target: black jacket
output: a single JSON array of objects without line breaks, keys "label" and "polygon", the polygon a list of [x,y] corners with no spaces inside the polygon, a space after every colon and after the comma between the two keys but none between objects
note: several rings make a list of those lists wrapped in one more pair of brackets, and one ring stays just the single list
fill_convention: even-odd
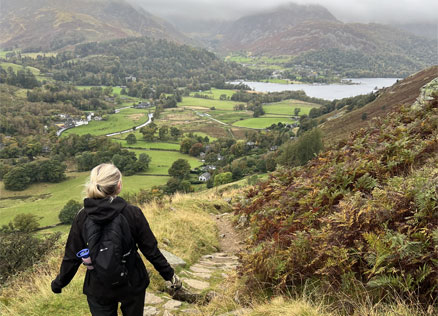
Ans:
[{"label": "black jacket", "polygon": [[[173,276],[174,271],[157,247],[157,241],[151,230],[147,221],[141,210],[137,207],[129,204],[120,197],[116,197],[112,202],[109,198],[101,199],[96,199],[86,198],[84,201],[84,209],[79,212],[75,218],[73,223],[67,240],[64,257],[61,266],[59,274],[52,283],[52,288],[59,290],[69,284],[82,262],[81,258],[76,257],[76,253],[82,249],[87,248],[83,235],[83,229],[84,221],[88,215],[94,222],[103,222],[108,221],[115,217],[119,212],[125,217],[130,227],[132,237],[137,246],[148,260],[165,280],[171,280]],[[135,253],[135,265],[129,269],[130,285],[121,288],[113,289],[105,288],[94,276],[92,270],[87,270],[83,290],[83,294],[99,297],[121,298],[144,291],[149,284],[149,278],[144,264],[136,250]]]}]

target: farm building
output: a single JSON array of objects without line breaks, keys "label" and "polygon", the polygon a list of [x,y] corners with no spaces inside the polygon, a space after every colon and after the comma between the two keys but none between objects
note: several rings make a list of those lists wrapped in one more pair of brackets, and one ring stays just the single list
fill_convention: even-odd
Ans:
[{"label": "farm building", "polygon": [[211,174],[207,172],[204,173],[199,176],[199,181],[206,182],[211,178]]}]

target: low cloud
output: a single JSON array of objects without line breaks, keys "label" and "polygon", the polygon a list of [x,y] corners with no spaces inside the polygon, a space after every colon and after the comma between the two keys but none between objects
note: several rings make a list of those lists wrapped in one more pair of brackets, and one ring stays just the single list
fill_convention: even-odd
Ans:
[{"label": "low cloud", "polygon": [[[438,26],[438,1],[434,0],[295,0],[294,2],[300,4],[318,4],[325,7],[340,20],[347,22],[355,22],[402,23],[423,22],[436,23]],[[140,5],[148,11],[156,15],[164,17],[180,16],[197,20],[233,20],[242,16],[272,9],[277,6],[286,4],[292,2],[287,0],[242,0],[238,1],[232,0],[128,0]]]}]

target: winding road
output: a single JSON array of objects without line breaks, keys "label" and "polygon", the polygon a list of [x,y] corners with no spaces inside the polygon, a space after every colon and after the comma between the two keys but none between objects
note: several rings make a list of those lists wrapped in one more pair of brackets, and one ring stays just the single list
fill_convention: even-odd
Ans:
[{"label": "winding road", "polygon": [[118,132],[108,134],[104,135],[110,137],[112,136],[119,135],[126,133],[132,132],[137,129],[141,128],[151,123],[152,122],[153,114],[154,113],[149,113],[148,116],[149,117],[148,121],[140,125],[130,129]]}]

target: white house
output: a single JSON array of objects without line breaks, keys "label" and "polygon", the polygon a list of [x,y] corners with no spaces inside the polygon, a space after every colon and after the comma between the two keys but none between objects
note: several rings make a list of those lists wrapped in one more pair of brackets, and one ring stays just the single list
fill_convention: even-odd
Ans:
[{"label": "white house", "polygon": [[136,77],[135,77],[131,75],[132,76],[125,77],[125,81],[128,82],[136,82]]},{"label": "white house", "polygon": [[211,178],[211,174],[207,172],[204,173],[199,176],[199,181],[206,182]]}]

